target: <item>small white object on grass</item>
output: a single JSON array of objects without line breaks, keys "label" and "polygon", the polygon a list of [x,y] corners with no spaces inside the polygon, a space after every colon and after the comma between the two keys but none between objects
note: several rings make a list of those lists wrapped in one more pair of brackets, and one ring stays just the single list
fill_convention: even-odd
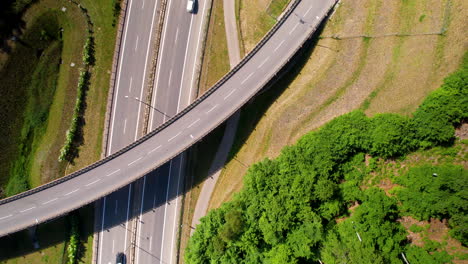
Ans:
[{"label": "small white object on grass", "polygon": [[72,67],[76,66],[74,65],[76,64],[72,62],[70,65]]}]

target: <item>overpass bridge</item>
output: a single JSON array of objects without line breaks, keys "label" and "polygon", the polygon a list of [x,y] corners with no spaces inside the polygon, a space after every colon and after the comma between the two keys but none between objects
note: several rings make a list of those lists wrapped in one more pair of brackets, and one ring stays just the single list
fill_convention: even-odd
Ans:
[{"label": "overpass bridge", "polygon": [[194,144],[219,125],[251,99],[259,91],[282,69],[314,32],[336,3],[337,0],[294,0],[289,8],[275,25],[252,51],[235,67],[202,96],[185,109],[155,130],[114,154],[74,173],[18,195],[0,200],[0,237],[52,219],[90,203],[134,181],[168,161]]}]

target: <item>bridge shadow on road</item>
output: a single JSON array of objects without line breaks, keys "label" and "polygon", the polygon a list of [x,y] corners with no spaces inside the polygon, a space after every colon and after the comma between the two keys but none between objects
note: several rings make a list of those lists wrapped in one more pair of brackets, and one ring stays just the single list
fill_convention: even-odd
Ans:
[{"label": "bridge shadow on road", "polygon": [[[131,184],[132,188],[130,204],[140,204],[134,209],[129,211],[128,215],[122,211],[125,205],[121,203],[106,203],[105,215],[106,221],[102,221],[100,214],[95,222],[95,211],[102,213],[102,199],[97,202],[98,210],[94,210],[94,204],[86,206],[71,213],[79,216],[81,237],[83,242],[97,230],[105,232],[114,227],[126,228],[129,234],[134,234],[134,230],[125,225],[127,219],[136,219],[141,213],[162,211],[165,205],[175,199],[177,194],[182,195],[188,192],[192,188],[200,188],[202,182],[208,177],[208,171],[224,132],[225,124],[222,124],[203,139],[187,150],[182,162],[180,158],[176,158]],[[317,44],[324,25],[324,23],[294,57],[260,93],[241,109],[241,117],[233,146],[228,157],[228,162],[236,159],[236,155],[263,116],[269,108],[292,82],[300,72],[309,59],[313,51],[317,48],[328,48]],[[70,224],[66,216],[38,225],[37,227],[22,231],[0,238],[0,261],[37,252],[48,254],[61,255],[61,259],[66,259],[66,248],[60,245],[69,239]],[[119,195],[128,195],[129,185],[107,196],[109,200],[120,200]],[[185,167],[185,175],[178,183],[176,178],[168,179],[169,171],[173,172]],[[39,248],[34,248],[35,241],[39,244]],[[144,201],[140,200],[144,191],[145,192]],[[149,224],[140,220],[142,225]],[[91,250],[93,246],[89,245],[87,249]],[[166,192],[168,185],[171,191]],[[179,186],[179,192],[177,192],[177,182]],[[51,247],[56,248],[50,251]]]}]

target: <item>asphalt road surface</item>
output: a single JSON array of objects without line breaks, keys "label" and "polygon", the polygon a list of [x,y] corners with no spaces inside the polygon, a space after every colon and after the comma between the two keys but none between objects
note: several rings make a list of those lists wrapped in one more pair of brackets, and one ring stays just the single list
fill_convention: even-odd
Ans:
[{"label": "asphalt road surface", "polygon": [[146,138],[117,155],[84,172],[78,176],[15,200],[0,204],[0,235],[4,235],[53,218],[89,203],[122,187],[145,175],[156,167],[160,166],[179,154],[196,142],[224,121],[255,95],[283,66],[312,33],[335,3],[335,0],[302,0],[292,13],[253,56],[245,60],[244,64],[216,90],[203,100],[195,105],[168,125],[160,129],[158,133]]}]

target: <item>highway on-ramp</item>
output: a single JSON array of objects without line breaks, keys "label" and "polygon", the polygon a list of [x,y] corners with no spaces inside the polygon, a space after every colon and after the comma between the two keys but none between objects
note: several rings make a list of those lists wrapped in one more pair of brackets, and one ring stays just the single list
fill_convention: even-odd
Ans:
[{"label": "highway on-ramp", "polygon": [[53,218],[89,203],[130,183],[168,161],[192,145],[220,124],[255,95],[288,61],[311,35],[335,3],[335,0],[318,1],[314,0],[301,0],[296,2],[265,40],[230,73],[224,78],[205,96],[196,100],[193,104],[152,133],[113,155],[72,175],[57,181],[44,187],[0,201],[0,235],[4,235]]}]

